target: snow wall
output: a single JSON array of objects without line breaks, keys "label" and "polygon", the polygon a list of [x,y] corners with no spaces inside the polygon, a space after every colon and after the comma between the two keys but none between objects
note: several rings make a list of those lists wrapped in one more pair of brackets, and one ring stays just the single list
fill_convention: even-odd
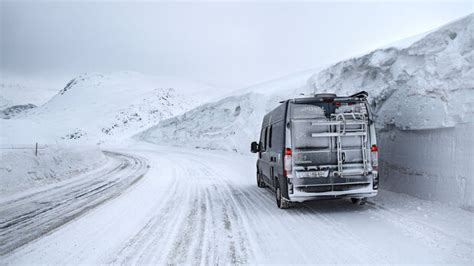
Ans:
[{"label": "snow wall", "polygon": [[406,193],[420,198],[447,202],[466,209],[474,210],[474,195],[473,191],[474,185],[474,140],[473,136],[474,124],[462,124],[455,127],[447,128],[420,130],[401,130],[394,128],[387,130],[379,131],[378,140],[380,151],[380,176],[382,188],[398,192]]}]

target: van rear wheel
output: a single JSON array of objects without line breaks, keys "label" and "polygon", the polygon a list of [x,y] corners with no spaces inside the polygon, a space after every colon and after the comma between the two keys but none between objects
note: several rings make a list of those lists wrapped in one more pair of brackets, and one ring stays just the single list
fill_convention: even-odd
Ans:
[{"label": "van rear wheel", "polygon": [[365,205],[366,201],[367,203],[367,198],[351,198],[351,202],[354,204],[363,205]]},{"label": "van rear wheel", "polygon": [[276,200],[278,208],[283,209],[288,209],[290,206],[290,202],[282,197],[281,194],[281,190],[278,185],[276,192]]}]

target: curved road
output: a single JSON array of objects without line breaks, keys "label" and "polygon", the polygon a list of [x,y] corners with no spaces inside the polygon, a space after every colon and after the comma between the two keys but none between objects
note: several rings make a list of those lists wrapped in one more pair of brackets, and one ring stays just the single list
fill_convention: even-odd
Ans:
[{"label": "curved road", "polygon": [[3,255],[41,236],[46,234],[104,202],[118,196],[124,190],[139,180],[148,169],[146,159],[113,152],[104,152],[109,159],[107,164],[100,168],[65,181],[51,187],[33,193],[0,201],[0,255]]},{"label": "curved road", "polygon": [[118,263],[122,264],[169,263],[209,264],[246,263],[464,263],[469,264],[473,262],[473,213],[467,211],[384,191],[365,206],[352,205],[348,200],[324,201],[300,204],[289,210],[276,209],[273,193],[266,189],[257,188],[254,175],[255,158],[231,153],[161,147],[143,143],[138,143],[123,151],[148,159],[151,167],[143,179],[114,199],[105,203],[53,232],[11,252],[1,258],[4,263]]}]

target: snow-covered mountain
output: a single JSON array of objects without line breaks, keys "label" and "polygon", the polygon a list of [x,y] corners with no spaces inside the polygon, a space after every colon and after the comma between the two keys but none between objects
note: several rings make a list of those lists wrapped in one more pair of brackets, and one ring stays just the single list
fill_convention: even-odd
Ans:
[{"label": "snow-covered mountain", "polygon": [[214,95],[208,92],[216,90],[207,85],[196,82],[186,81],[170,77],[153,77],[133,72],[120,72],[109,74],[83,74],[73,79],[51,99],[41,106],[22,113],[13,119],[0,121],[6,130],[2,132],[3,143],[29,143],[36,140],[48,143],[65,140],[73,140],[89,142],[116,141],[126,138],[155,124],[162,120],[182,113],[210,99]]},{"label": "snow-covered mountain", "polygon": [[214,149],[231,150],[244,153],[248,152],[250,142],[258,139],[261,121],[265,113],[277,106],[279,100],[297,96],[303,92],[335,92],[340,95],[348,95],[361,90],[367,90],[377,118],[382,166],[382,181],[385,188],[408,193],[425,198],[447,201],[469,208],[474,205],[473,192],[472,163],[474,144],[472,137],[474,117],[474,15],[470,15],[426,34],[420,35],[420,39],[409,38],[415,43],[380,49],[362,56],[343,61],[307,76],[306,83],[296,80],[291,82],[277,81],[286,85],[277,90],[272,90],[276,83],[264,83],[246,90],[246,94],[231,96],[219,101],[201,106],[184,114],[161,122],[137,137],[153,142]]}]

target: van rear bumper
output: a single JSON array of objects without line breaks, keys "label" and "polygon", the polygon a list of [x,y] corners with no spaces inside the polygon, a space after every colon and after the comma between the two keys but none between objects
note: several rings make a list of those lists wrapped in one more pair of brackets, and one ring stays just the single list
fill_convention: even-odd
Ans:
[{"label": "van rear bumper", "polygon": [[292,193],[288,193],[289,201],[300,202],[317,199],[340,198],[350,197],[359,198],[372,197],[377,195],[378,189],[374,189],[373,186],[372,176],[371,175],[364,177],[360,177],[359,180],[352,178],[350,180],[343,182],[327,182],[330,180],[323,182],[318,178],[305,178],[304,180],[297,178],[289,180],[289,188],[292,187]]}]

